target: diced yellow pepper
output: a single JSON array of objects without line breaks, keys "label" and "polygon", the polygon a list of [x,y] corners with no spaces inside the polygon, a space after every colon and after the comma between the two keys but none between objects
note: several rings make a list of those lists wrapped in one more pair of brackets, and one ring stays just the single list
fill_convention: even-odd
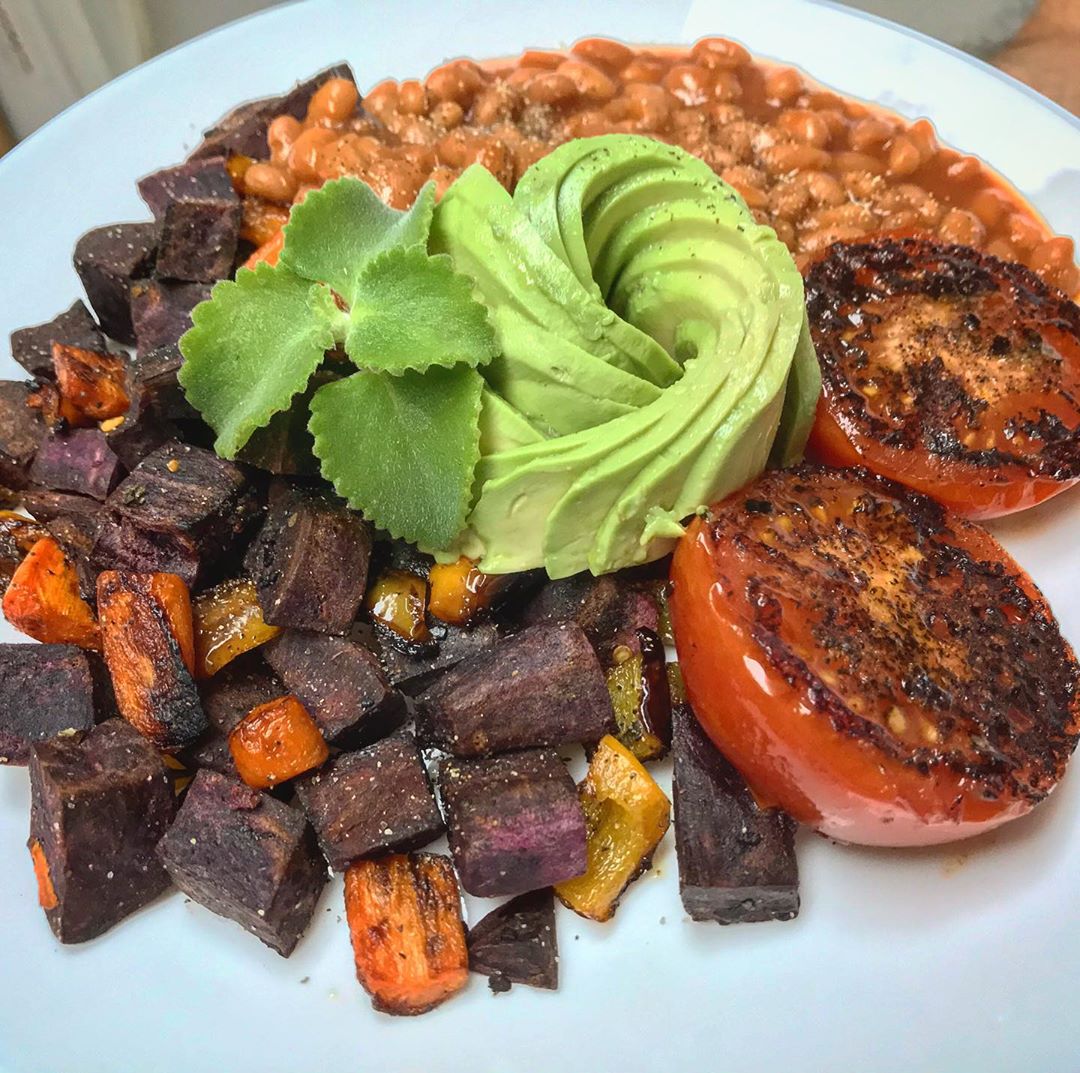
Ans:
[{"label": "diced yellow pepper", "polygon": [[670,822],[670,804],[664,793],[633,754],[615,738],[609,735],[601,740],[592,758],[587,775],[579,787],[579,797],[587,821],[587,871],[581,876],[557,885],[554,890],[562,902],[580,915],[600,922],[610,919],[624,890],[648,865],[654,851],[666,832]]},{"label": "diced yellow pepper", "polygon": [[427,582],[421,577],[408,571],[389,570],[378,577],[368,590],[364,604],[373,619],[407,641],[419,644],[426,644],[432,639],[426,621],[427,597]]},{"label": "diced yellow pepper", "polygon": [[428,609],[435,618],[452,625],[464,625],[489,603],[495,587],[492,583],[495,579],[477,569],[472,560],[463,557],[451,564],[435,564],[430,571],[429,579],[431,589]]},{"label": "diced yellow pepper", "polygon": [[280,627],[268,625],[264,620],[255,585],[248,580],[231,580],[223,583],[199,595],[193,602],[196,656],[196,676],[204,678],[212,676],[237,657],[272,640],[281,632]]}]

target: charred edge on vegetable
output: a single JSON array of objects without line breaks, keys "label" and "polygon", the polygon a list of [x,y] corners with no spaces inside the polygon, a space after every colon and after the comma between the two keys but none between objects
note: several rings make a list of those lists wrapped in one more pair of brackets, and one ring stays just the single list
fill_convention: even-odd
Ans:
[{"label": "charred edge on vegetable", "polygon": [[48,380],[53,378],[52,347],[54,342],[94,350],[106,350],[105,339],[85,304],[78,299],[66,310],[51,320],[42,324],[19,329],[11,334],[11,351],[15,361],[33,377]]},{"label": "charred edge on vegetable", "polygon": [[84,428],[49,435],[41,444],[28,473],[30,481],[53,490],[82,495],[104,501],[119,482],[124,472],[119,459],[113,451],[105,434],[98,429]]},{"label": "charred edge on vegetable", "polygon": [[[1011,792],[1037,803],[1056,783],[1077,742],[1080,725],[1080,667],[1047,607],[998,564],[979,561],[949,542],[950,532],[971,524],[948,515],[935,501],[861,469],[837,471],[805,464],[793,471],[766,474],[754,487],[774,514],[749,509],[738,495],[708,514],[709,531],[719,546],[751,547],[744,528],[748,516],[763,525],[776,513],[793,520],[796,555],[785,554],[783,542],[752,547],[751,554],[766,555],[760,573],[750,579],[746,596],[753,613],[752,637],[789,684],[803,687],[815,708],[843,735],[866,743],[925,774],[940,764],[975,782],[988,800]],[[829,655],[831,673],[853,677],[852,692],[884,707],[900,696],[919,704],[935,721],[928,740],[912,745],[887,725],[856,713],[785,640],[782,597],[818,613],[813,636],[818,647]],[[917,548],[919,562],[905,565],[902,576],[915,591],[899,603],[889,594],[890,620],[875,620],[857,599],[888,545]],[[824,530],[806,507],[829,503],[833,482],[854,480],[864,487],[848,522]],[[955,640],[963,649],[964,678],[944,666],[941,652]],[[826,541],[839,541],[844,553],[832,552]],[[1010,680],[1000,678],[1003,666],[1012,669]],[[956,593],[941,581],[955,578]]]},{"label": "charred edge on vegetable", "polygon": [[45,912],[59,941],[76,944],[96,937],[166,890],[170,880],[154,855],[156,845],[176,812],[175,796],[160,757],[152,745],[122,720],[109,720],[88,733],[35,744],[30,764],[32,802],[29,847],[39,846],[56,904]]},{"label": "charred edge on vegetable", "polygon": [[40,444],[46,434],[46,428],[39,413],[27,405],[32,391],[28,384],[12,381],[0,381],[0,485],[7,489],[18,490],[25,488],[29,481],[27,471]]},{"label": "charred edge on vegetable", "polygon": [[[964,445],[957,426],[977,431],[986,401],[970,394],[963,380],[947,371],[939,352],[943,345],[967,355],[971,372],[989,358],[997,368],[1006,358],[1012,369],[1043,378],[1025,390],[1056,394],[1060,390],[1056,370],[1060,359],[1045,352],[1041,330],[1050,327],[1080,345],[1080,309],[1027,268],[963,246],[912,238],[853,244],[838,243],[808,271],[806,286],[807,308],[828,398],[854,424],[885,445],[906,450],[921,448],[943,459],[988,468],[1018,464],[1031,475],[1067,481],[1080,477],[1080,430],[1044,411],[1014,430],[1037,439],[1044,446],[1026,451],[1015,438],[1010,449],[972,449]],[[909,319],[901,367],[896,371],[875,363],[871,374],[867,347],[876,344],[879,325]],[[868,376],[885,381],[883,392],[892,399],[911,398],[911,415],[904,421],[888,421],[871,413],[859,386]],[[1013,307],[1007,323],[985,331],[980,321],[981,303],[994,296]],[[930,299],[940,313],[954,308],[953,325],[919,310],[919,302]],[[994,383],[995,372],[977,381],[991,394],[1003,390]]]},{"label": "charred edge on vegetable", "polygon": [[550,990],[558,988],[558,951],[553,893],[550,888],[526,893],[516,897],[493,910],[468,931],[469,970],[490,978],[492,992],[506,991],[514,983]]}]

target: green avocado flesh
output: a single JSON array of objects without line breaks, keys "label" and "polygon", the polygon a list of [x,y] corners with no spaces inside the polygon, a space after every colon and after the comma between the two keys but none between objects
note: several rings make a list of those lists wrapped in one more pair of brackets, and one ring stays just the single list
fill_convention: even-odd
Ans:
[{"label": "green avocado flesh", "polygon": [[705,163],[679,149],[643,137],[612,135],[569,142],[528,169],[512,198],[486,170],[474,165],[451,187],[436,210],[431,239],[432,252],[447,252],[489,309],[501,353],[484,371],[486,386],[481,415],[481,452],[468,527],[448,554],[468,554],[488,573],[504,573],[544,566],[554,579],[587,570],[600,574],[660,557],[670,551],[685,518],[743,485],[770,464],[787,465],[802,456],[821,384],[804,310],[802,279],[790,255],[771,229],[756,223],[743,201]]}]

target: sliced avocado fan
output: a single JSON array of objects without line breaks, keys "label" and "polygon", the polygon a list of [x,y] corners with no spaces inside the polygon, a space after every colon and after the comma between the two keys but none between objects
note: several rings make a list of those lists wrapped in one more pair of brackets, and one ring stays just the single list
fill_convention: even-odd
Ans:
[{"label": "sliced avocado fan", "polygon": [[770,228],[757,223],[740,197],[703,162],[682,150],[644,137],[612,135],[569,142],[529,168],[512,198],[485,169],[473,166],[451,187],[436,210],[431,237],[432,252],[447,252],[489,308],[501,354],[484,372],[486,385],[481,417],[481,452],[468,527],[446,555],[468,554],[488,573],[504,573],[544,566],[553,579],[589,569],[596,575],[658,558],[671,550],[686,518],[740,487],[771,464],[787,466],[802,455],[820,390],[820,374],[806,324],[801,277],[789,253]]}]

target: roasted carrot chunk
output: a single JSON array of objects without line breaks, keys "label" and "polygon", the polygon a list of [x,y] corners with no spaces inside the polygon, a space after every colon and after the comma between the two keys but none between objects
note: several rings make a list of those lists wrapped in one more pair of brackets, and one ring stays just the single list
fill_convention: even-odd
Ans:
[{"label": "roasted carrot chunk", "polygon": [[131,405],[126,386],[126,370],[123,358],[118,355],[53,342],[52,349],[52,360],[61,397],[92,422],[118,417],[126,413]]},{"label": "roasted carrot chunk", "polygon": [[493,582],[497,579],[478,570],[472,560],[463,557],[450,564],[434,564],[429,575],[430,593],[428,609],[435,618],[452,625],[465,625],[481,610],[488,606],[495,589]]},{"label": "roasted carrot chunk", "polygon": [[255,586],[251,581],[240,579],[225,582],[199,595],[193,603],[196,676],[203,678],[211,677],[235,658],[271,640],[281,632],[280,628],[265,623]]},{"label": "roasted carrot chunk", "polygon": [[244,267],[250,269],[254,269],[258,263],[264,262],[271,266],[277,265],[284,245],[284,230],[279,230],[276,234],[257,248],[245,262]]},{"label": "roasted carrot chunk", "polygon": [[261,789],[269,788],[322,765],[329,757],[329,748],[315,721],[295,696],[289,695],[278,698],[255,708],[239,722],[229,735],[229,748],[241,778],[250,786]]},{"label": "roasted carrot chunk", "polygon": [[592,758],[586,777],[579,787],[579,798],[586,818],[588,867],[583,875],[556,885],[555,891],[562,902],[580,915],[599,921],[610,919],[625,888],[647,868],[655,849],[667,831],[670,821],[670,803],[660,788],[634,755],[611,735],[603,737]]},{"label": "roasted carrot chunk", "polygon": [[101,637],[92,609],[80,595],[76,568],[66,557],[59,544],[51,537],[44,537],[35,543],[26,557],[14,572],[3,599],[3,613],[12,626],[36,640],[47,643],[65,643],[96,650],[101,648]]},{"label": "roasted carrot chunk", "polygon": [[12,511],[0,510],[0,580],[5,586],[9,583],[15,571],[37,541],[48,536],[48,532],[42,525],[30,518]]},{"label": "roasted carrot chunk", "polygon": [[45,854],[39,841],[34,840],[29,847],[38,888],[38,900],[41,907],[47,911],[55,909],[58,904],[58,900]]},{"label": "roasted carrot chunk", "polygon": [[91,427],[97,422],[80,411],[69,399],[62,395],[55,383],[49,382],[42,384],[26,398],[26,404],[29,408],[38,410],[45,425],[50,428],[55,429],[65,424],[71,427]]},{"label": "roasted carrot chunk", "polygon": [[407,641],[419,644],[429,643],[431,636],[426,622],[427,584],[423,578],[410,572],[401,570],[389,570],[378,577],[369,589],[365,599],[365,604],[372,619]]},{"label": "roasted carrot chunk", "polygon": [[462,989],[468,980],[468,959],[458,884],[448,857],[419,853],[359,861],[347,870],[345,878],[345,901],[358,978],[379,1011],[400,1015],[417,1015],[431,1010]]},{"label": "roasted carrot chunk", "polygon": [[208,726],[193,679],[194,657],[193,620],[189,592],[183,580],[174,574],[106,571],[98,577],[97,596],[102,632],[102,646],[121,714],[161,749],[176,749],[193,743]]}]

